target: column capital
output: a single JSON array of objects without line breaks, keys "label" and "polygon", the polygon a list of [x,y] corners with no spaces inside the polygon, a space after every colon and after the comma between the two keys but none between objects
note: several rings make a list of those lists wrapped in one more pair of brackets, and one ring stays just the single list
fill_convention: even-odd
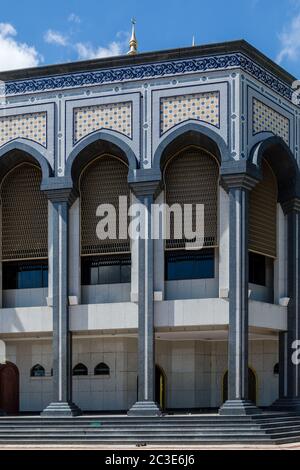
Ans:
[{"label": "column capital", "polygon": [[295,212],[300,212],[300,199],[298,198],[294,198],[289,200],[288,200],[281,203],[283,211],[286,214],[288,214],[294,211]]},{"label": "column capital", "polygon": [[69,179],[62,177],[54,177],[50,179],[45,183],[41,185],[41,189],[47,196],[50,201],[55,202],[66,202],[71,206],[75,200],[78,196],[78,191],[74,187],[72,183]]},{"label": "column capital", "polygon": [[128,179],[128,183],[131,189],[137,197],[142,196],[153,196],[158,193],[161,186],[161,172],[150,170],[135,170],[134,172],[130,173]]},{"label": "column capital", "polygon": [[255,177],[246,173],[242,172],[244,173],[238,173],[224,174],[221,176],[225,189],[229,190],[234,188],[238,188],[247,190],[251,190],[255,187],[259,180]]}]

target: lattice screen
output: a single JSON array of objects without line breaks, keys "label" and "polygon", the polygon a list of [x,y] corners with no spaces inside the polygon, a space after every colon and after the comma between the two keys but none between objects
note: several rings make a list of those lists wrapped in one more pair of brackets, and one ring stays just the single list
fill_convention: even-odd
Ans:
[{"label": "lattice screen", "polygon": [[[182,151],[173,158],[167,165],[165,172],[166,202],[169,206],[178,202],[182,207],[185,204],[204,204],[204,246],[209,247],[217,246],[218,242],[217,231],[218,190],[219,172],[218,164],[215,158],[202,149],[194,147],[190,147]],[[185,244],[185,240],[174,239],[174,233],[171,225],[171,239],[166,241],[166,249],[184,248]],[[194,208],[192,221],[194,230],[196,218]]]},{"label": "lattice screen", "polygon": [[[129,187],[127,181],[128,168],[123,162],[118,159],[108,155],[104,155],[97,159],[85,169],[81,177],[80,187],[81,199],[81,254],[86,255],[110,253],[130,252],[130,245],[128,235],[126,239],[113,239],[99,240],[96,233],[96,226],[100,219],[96,214],[97,207],[101,204],[111,204],[115,206],[117,217],[117,237],[119,232],[119,196],[127,196],[127,200],[129,205]],[[120,225],[128,227],[128,217],[123,215],[120,221]]]},{"label": "lattice screen", "polygon": [[262,169],[263,173],[263,180],[257,184],[250,194],[249,209],[249,250],[271,257],[276,257],[277,231],[277,204],[278,192],[276,179],[270,167],[267,162],[263,161]]},{"label": "lattice screen", "polygon": [[46,196],[40,189],[42,175],[40,170],[27,162],[18,166],[7,175],[3,182],[1,189],[2,223],[2,260],[12,260],[42,258],[48,257],[48,204]]}]

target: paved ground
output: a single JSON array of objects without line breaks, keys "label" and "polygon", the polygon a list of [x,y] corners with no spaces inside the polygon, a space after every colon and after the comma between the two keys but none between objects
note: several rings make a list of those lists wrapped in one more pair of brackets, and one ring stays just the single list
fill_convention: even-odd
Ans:
[{"label": "paved ground", "polygon": [[102,450],[113,451],[120,450],[127,451],[144,450],[148,451],[153,450],[160,450],[169,451],[178,450],[187,451],[192,450],[213,450],[211,451],[220,450],[269,450],[273,451],[288,450],[300,450],[300,442],[298,443],[279,445],[270,445],[266,446],[262,445],[225,445],[219,446],[215,445],[207,446],[163,446],[146,446],[140,447],[129,445],[119,446],[87,445],[56,445],[4,445],[0,446],[0,451],[9,450],[50,450]]}]

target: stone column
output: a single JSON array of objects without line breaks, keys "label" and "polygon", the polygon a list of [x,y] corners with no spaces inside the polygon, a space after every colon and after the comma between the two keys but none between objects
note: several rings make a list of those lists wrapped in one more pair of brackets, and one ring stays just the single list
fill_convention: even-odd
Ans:
[{"label": "stone column", "polygon": [[139,182],[131,183],[131,188],[139,202],[144,207],[143,214],[143,218],[140,229],[140,233],[145,235],[145,237],[141,236],[138,241],[138,400],[127,413],[131,416],[159,416],[161,411],[157,403],[155,403],[155,346],[154,323],[154,285],[153,281],[154,259],[153,240],[151,236],[151,206],[154,200],[154,195],[159,183],[158,181],[143,181]]},{"label": "stone column", "polygon": [[[2,340],[0,338],[0,367],[1,369],[1,365],[5,365],[6,363],[6,343]],[[0,409],[0,416],[4,416],[7,414],[3,411],[5,410]],[[1,381],[1,377],[0,379]],[[0,384],[1,386],[1,382]]]},{"label": "stone column", "polygon": [[69,188],[60,188],[56,189],[44,189],[52,204],[52,240],[53,258],[52,281],[52,288],[53,296],[52,300],[53,316],[53,402],[48,405],[41,414],[44,416],[64,416],[69,417],[77,415],[81,413],[79,408],[72,403],[72,336],[69,327],[68,283],[68,231],[69,207],[73,199],[73,191]]},{"label": "stone column", "polygon": [[297,353],[300,349],[300,199],[295,199],[282,205],[287,219],[287,225],[288,275],[288,293],[289,301],[287,309],[287,332],[280,333],[279,356],[279,398],[272,406],[273,409],[300,412],[300,351],[298,355]]},{"label": "stone column", "polygon": [[224,181],[229,193],[229,314],[228,360],[228,398],[218,412],[222,415],[243,415],[260,413],[258,409],[248,398],[248,277],[248,214],[249,192],[256,184],[256,180],[244,173],[243,174],[229,175],[224,176]]}]

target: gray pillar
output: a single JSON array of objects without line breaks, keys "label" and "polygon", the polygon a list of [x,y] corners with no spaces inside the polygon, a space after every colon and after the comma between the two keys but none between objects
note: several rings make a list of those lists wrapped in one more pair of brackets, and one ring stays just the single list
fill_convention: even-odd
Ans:
[{"label": "gray pillar", "polygon": [[143,182],[131,184],[131,188],[135,194],[140,204],[144,206],[145,210],[141,229],[141,233],[146,233],[146,237],[140,237],[138,241],[138,400],[131,408],[128,412],[128,415],[141,416],[159,416],[161,411],[155,400],[155,346],[154,323],[154,285],[153,281],[154,261],[153,240],[151,236],[151,206],[154,200],[154,194],[158,186],[158,181],[152,182]]},{"label": "gray pillar", "polygon": [[239,174],[237,175],[226,175],[225,182],[229,192],[229,285],[229,326],[228,349],[228,399],[219,410],[219,414],[240,415],[255,414],[261,412],[248,398],[248,278],[248,210],[249,190],[255,186],[256,180],[245,174]]},{"label": "gray pillar", "polygon": [[300,349],[300,305],[299,307],[300,282],[300,200],[296,199],[282,205],[287,218],[288,268],[288,297],[290,298],[287,310],[287,332],[280,333],[279,358],[279,399],[275,401],[272,406],[273,409],[300,412],[300,354],[295,354],[296,351]]},{"label": "gray pillar", "polygon": [[46,192],[52,204],[53,212],[52,230],[53,250],[53,270],[52,268],[53,310],[53,402],[48,405],[41,414],[44,416],[64,416],[69,417],[81,414],[80,410],[72,401],[72,337],[69,328],[68,282],[68,226],[69,206],[72,200],[72,189],[65,189],[47,190]]}]

